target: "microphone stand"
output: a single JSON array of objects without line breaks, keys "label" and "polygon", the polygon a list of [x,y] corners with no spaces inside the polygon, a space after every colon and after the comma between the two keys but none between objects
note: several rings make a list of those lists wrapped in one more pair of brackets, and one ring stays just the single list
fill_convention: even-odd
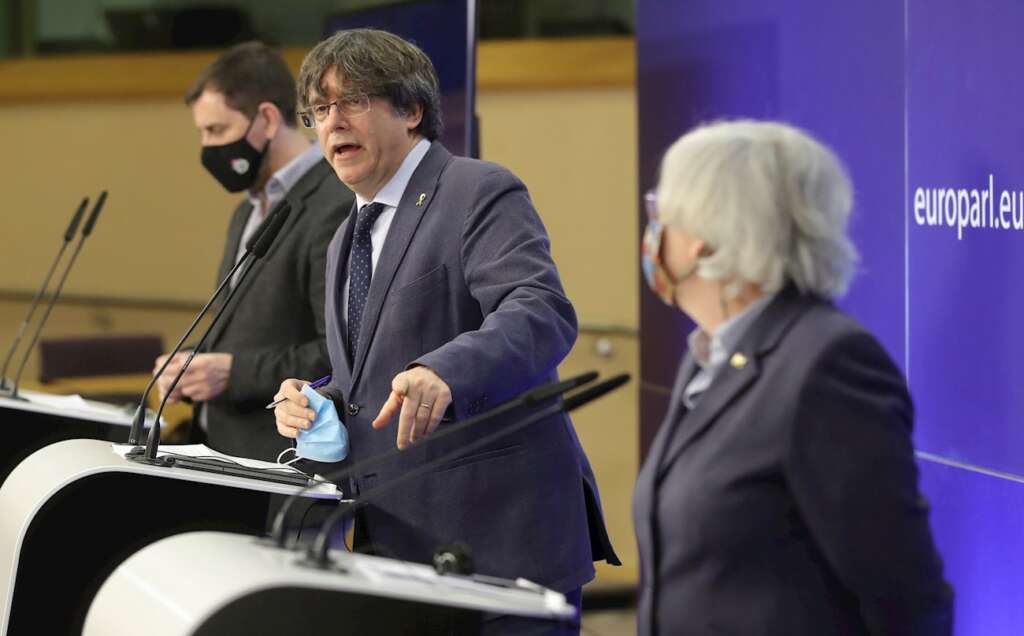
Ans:
[{"label": "microphone stand", "polygon": [[145,449],[145,455],[146,463],[162,463],[157,457],[161,425],[160,420],[162,413],[171,394],[182,378],[198,351],[201,351],[212,332],[212,328],[219,320],[229,305],[234,296],[255,264],[256,258],[248,260],[248,265],[239,277],[238,284],[231,288],[228,294],[211,321],[210,328],[206,330],[195,347],[190,350],[188,356],[176,374],[160,403],[154,421],[149,432]]},{"label": "microphone stand", "polygon": [[[251,257],[251,251],[247,251],[230,270],[228,274],[216,289],[214,293],[173,348],[171,353],[148,383],[134,417],[127,443],[135,447],[127,452],[128,457],[142,454],[143,450],[139,445],[139,441],[144,424],[147,398],[153,386],[169,365],[174,356],[178,352],[223,291],[229,284],[236,271],[246,263]],[[155,426],[159,426],[159,416],[157,416]]]},{"label": "microphone stand", "polygon": [[130,434],[129,443],[136,444],[143,425],[146,399],[152,387],[181,347],[184,341],[188,337],[222,291],[230,282],[235,272],[244,264],[248,263],[235,286],[231,288],[223,304],[221,305],[197,346],[193,349],[173,380],[162,400],[148,436],[145,450],[136,446],[126,454],[129,459],[143,463],[163,465],[163,462],[157,459],[160,431],[160,418],[169,397],[181,379],[195,355],[202,348],[217,322],[253,267],[255,262],[266,254],[291,212],[291,206],[285,201],[265,220],[248,242],[246,253],[238,261],[218,287],[210,301],[206,304],[165,362],[151,380],[144,394],[136,414]]},{"label": "microphone stand", "polygon": [[[476,450],[531,425],[540,420],[564,411],[569,412],[615,389],[629,381],[629,374],[621,374],[587,389],[582,390],[568,397],[563,401],[538,411],[521,421],[509,425],[466,444],[460,448],[442,455],[377,487],[359,499],[347,504],[341,504],[323,523],[314,543],[307,552],[307,564],[322,568],[329,568],[330,562],[328,551],[330,529],[349,513],[403,484],[436,469],[442,465],[465,454]],[[332,480],[333,474],[325,478]]]},{"label": "microphone stand", "polygon": [[0,394],[13,394],[12,397],[16,397],[16,391],[13,384],[8,386],[7,371],[10,363],[38,306],[67,247],[74,237],[83,214],[88,204],[89,199],[85,196],[82,200],[72,218],[64,234],[61,246],[47,273],[41,286],[37,291],[23,320],[20,324],[13,343],[6,356],[0,374]]},{"label": "microphone stand", "polygon": [[[457,434],[470,427],[492,419],[518,408],[529,406],[542,402],[589,383],[598,377],[598,372],[590,371],[566,380],[551,383],[536,387],[486,412],[435,432],[422,444],[410,450],[415,451],[424,444],[432,443],[449,436]],[[335,483],[372,465],[385,461],[403,453],[410,452],[393,448],[390,450],[338,470],[325,477],[329,481]],[[271,531],[271,539],[279,548],[285,548],[286,538],[284,523],[287,513],[295,502],[313,486],[306,486],[302,490],[286,499],[276,516]]]},{"label": "microphone stand", "polygon": [[107,191],[102,191],[90,215],[82,229],[82,232],[68,263],[63,272],[56,288],[48,303],[41,319],[37,326],[29,345],[25,351],[13,381],[10,398],[19,399],[18,391],[20,380],[31,353],[34,348],[53,309],[62,292],[65,283],[86,239],[90,234],[107,197]]}]

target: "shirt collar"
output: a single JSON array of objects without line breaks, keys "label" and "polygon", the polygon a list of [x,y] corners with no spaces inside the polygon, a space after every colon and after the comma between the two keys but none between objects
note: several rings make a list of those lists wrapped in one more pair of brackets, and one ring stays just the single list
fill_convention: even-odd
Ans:
[{"label": "shirt collar", "polygon": [[[279,169],[269,178],[264,189],[269,199],[278,200],[294,186],[322,157],[319,145],[311,143],[310,148],[301,153]],[[259,200],[258,194],[250,192],[248,196],[251,203],[255,206]]]},{"label": "shirt collar", "polygon": [[[422,138],[408,153],[397,171],[379,192],[375,196],[372,201],[384,204],[386,206],[397,208],[408,184],[414,172],[430,148],[431,142]],[[361,209],[366,204],[371,202],[356,194],[357,209]]]},{"label": "shirt collar", "polygon": [[752,303],[742,311],[721,323],[714,333],[710,336],[701,328],[694,329],[688,336],[688,347],[698,366],[703,369],[715,369],[725,362],[726,358],[738,345],[742,337],[762,311],[774,298],[776,294],[767,294]]}]

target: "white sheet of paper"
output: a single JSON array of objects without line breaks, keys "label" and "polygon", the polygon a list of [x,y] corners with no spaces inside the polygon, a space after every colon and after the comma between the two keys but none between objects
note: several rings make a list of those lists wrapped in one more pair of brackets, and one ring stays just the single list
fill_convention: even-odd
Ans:
[{"label": "white sheet of paper", "polygon": [[[250,468],[267,469],[281,469],[289,467],[272,462],[228,455],[214,450],[203,444],[171,445],[160,444],[157,453],[158,457],[170,454],[192,457],[210,457],[229,460]],[[338,492],[334,484],[328,483],[323,483],[311,489],[311,492],[334,495]],[[123,458],[132,447],[125,444],[112,444],[113,451]],[[323,476],[315,475],[316,479],[323,480]],[[290,469],[300,472],[296,469]]]},{"label": "white sheet of paper", "polygon": [[[15,400],[8,398],[0,398],[5,407],[65,416],[73,418],[110,423],[127,427],[131,425],[136,410],[131,407],[84,399],[81,395],[75,394],[68,395],[47,393],[29,390],[22,390],[18,392],[21,400]],[[151,425],[154,415],[147,409],[147,426]]]}]

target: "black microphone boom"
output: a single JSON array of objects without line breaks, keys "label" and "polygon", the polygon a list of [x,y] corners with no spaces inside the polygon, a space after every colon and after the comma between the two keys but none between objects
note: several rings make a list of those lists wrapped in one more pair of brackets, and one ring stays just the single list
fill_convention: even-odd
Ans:
[{"label": "black microphone boom", "polygon": [[46,275],[42,284],[36,293],[24,318],[19,327],[13,342],[5,358],[0,374],[0,391],[11,391],[12,387],[7,387],[7,371],[12,358],[23,337],[26,330],[36,310],[69,243],[73,240],[81,219],[88,205],[89,199],[85,196],[74,213],[64,234],[61,246]]},{"label": "black microphone boom", "polygon": [[272,215],[265,220],[264,224],[253,236],[247,244],[247,249],[251,249],[256,259],[262,258],[276,239],[281,229],[291,213],[291,206],[285,201]]},{"label": "black microphone boom", "polygon": [[[107,191],[102,191],[82,229],[80,237],[61,276],[56,288],[47,305],[30,342],[24,353],[18,369],[15,375],[11,389],[11,396],[17,399],[20,380],[28,360],[56,303],[59,298],[71,270],[74,265],[86,239],[89,235],[105,203],[107,196]],[[74,230],[80,216],[76,211],[76,215],[64,236],[74,235]]]},{"label": "black microphone boom", "polygon": [[[133,424],[133,432],[138,422],[140,432],[144,417],[145,401],[149,391],[157,378],[163,373],[172,358],[223,289],[231,281],[235,272],[246,260],[249,264],[242,272],[236,284],[231,289],[198,343],[191,351],[172,381],[160,404],[148,436],[145,450],[140,461],[157,464],[157,451],[160,433],[160,418],[169,397],[181,379],[197,352],[201,350],[208,337],[230,303],[232,298],[252,269],[256,260],[264,256],[276,238],[291,212],[291,206],[285,201],[263,222],[246,245],[246,252],[218,287],[213,296],[194,321],[159,371],[150,382],[136,415],[136,420]],[[128,455],[137,459],[140,453],[134,448]],[[137,443],[130,440],[131,445]]]},{"label": "black microphone boom", "polygon": [[[591,382],[598,377],[598,373],[593,370],[565,380],[553,382],[533,388],[510,400],[486,412],[436,431],[415,448],[435,443],[439,440],[485,422],[490,421],[517,408],[534,405]],[[384,452],[333,472],[326,479],[335,483],[370,466],[387,460],[406,451],[393,448]],[[312,486],[308,486],[286,499],[275,518],[271,532],[272,539],[280,547],[284,547],[286,540],[284,521],[291,506]]]},{"label": "black microphone boom", "polygon": [[[146,405],[150,393],[157,380],[163,373],[174,357],[182,348],[189,337],[223,291],[230,283],[236,271],[253,257],[256,243],[265,235],[271,226],[276,214],[284,211],[286,217],[290,212],[290,207],[285,203],[278,211],[272,214],[265,219],[246,243],[246,252],[238,260],[218,286],[211,297],[173,348],[162,365],[149,381],[142,395],[139,406],[136,411],[127,442],[130,445],[138,447],[145,421]],[[129,451],[129,455],[137,455],[142,454],[143,449],[135,448]]]},{"label": "black microphone boom", "polygon": [[[444,454],[422,465],[376,487],[348,505],[342,504],[323,522],[321,529],[309,551],[310,560],[319,566],[326,566],[328,559],[329,536],[330,530],[342,517],[376,499],[400,485],[417,478],[465,454],[473,452],[511,434],[529,426],[538,421],[564,411],[568,412],[604,395],[629,381],[629,374],[620,374],[591,387],[580,391],[555,404],[535,412],[521,421],[508,425],[464,445],[460,448]],[[334,481],[333,475],[324,476],[330,481]]]}]

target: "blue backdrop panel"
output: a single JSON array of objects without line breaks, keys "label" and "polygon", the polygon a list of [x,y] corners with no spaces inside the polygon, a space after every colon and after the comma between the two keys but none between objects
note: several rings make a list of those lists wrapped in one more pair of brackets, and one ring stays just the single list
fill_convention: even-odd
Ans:
[{"label": "blue backdrop panel", "polygon": [[[819,3],[795,0],[759,3],[742,0],[692,0],[683,4],[640,0],[637,19],[639,146],[639,184],[642,191],[656,184],[658,161],[668,145],[696,124],[716,119],[743,117],[784,119],[806,128],[836,150],[849,166],[857,190],[853,232],[863,260],[859,277],[846,301],[900,363],[903,359],[904,331],[901,314],[904,305],[903,210],[903,8],[897,3]],[[651,309],[651,295],[643,291],[641,321]],[[669,385],[671,378],[645,377],[646,382]],[[660,354],[679,358],[682,339],[674,350]]]},{"label": "blue backdrop panel", "polygon": [[[1024,484],[1013,480],[1024,473],[1024,389],[1024,372],[1015,362],[1024,352],[1024,293],[1014,274],[1024,270],[1024,115],[1024,74],[1019,73],[1020,25],[1024,24],[1024,5],[1017,0],[965,3],[958,0],[919,0],[834,3],[793,0],[759,3],[746,0],[691,0],[685,3],[638,0],[637,26],[639,142],[638,180],[641,192],[655,185],[661,154],[679,135],[702,121],[740,117],[781,119],[801,126],[834,148],[850,169],[856,197],[852,232],[862,256],[859,274],[842,305],[873,331],[908,374],[917,409],[915,441],[919,449],[940,461],[964,464],[960,468],[923,462],[922,488],[933,502],[933,525],[957,594],[957,634],[1016,634],[1024,623],[1024,605],[1016,583],[1024,574]],[[687,324],[641,288],[641,429],[646,440],[653,436],[667,403],[664,396],[682,352]]]},{"label": "blue backdrop panel", "polygon": [[431,60],[437,73],[441,91],[441,108],[445,124],[440,141],[453,153],[466,156],[479,155],[475,116],[475,56],[477,36],[475,0],[409,0],[380,7],[370,7],[358,10],[347,10],[326,20],[325,36],[344,29],[373,28],[392,32],[417,44]]},{"label": "blue backdrop panel", "polygon": [[[920,428],[917,443],[922,449],[971,463],[1024,475],[1024,389],[1024,369],[1019,362],[1024,352],[1024,280],[1024,213],[1017,194],[1024,189],[1024,112],[1024,84],[1019,67],[1024,6],[1018,0],[988,0],[983,10],[964,11],[964,4],[955,0],[911,0],[908,24],[907,86],[908,92],[909,360],[909,373],[917,397]],[[1011,193],[1016,213],[999,214],[1003,191]],[[977,204],[972,218],[971,206],[975,193]]]},{"label": "blue backdrop panel", "polygon": [[1020,567],[1021,538],[1024,534],[1024,484],[1007,478],[944,465],[922,458],[919,462],[922,486],[932,497],[931,521],[937,545],[944,558],[947,578],[956,586],[956,634],[976,636],[1020,635],[1024,630],[1024,591]]}]

